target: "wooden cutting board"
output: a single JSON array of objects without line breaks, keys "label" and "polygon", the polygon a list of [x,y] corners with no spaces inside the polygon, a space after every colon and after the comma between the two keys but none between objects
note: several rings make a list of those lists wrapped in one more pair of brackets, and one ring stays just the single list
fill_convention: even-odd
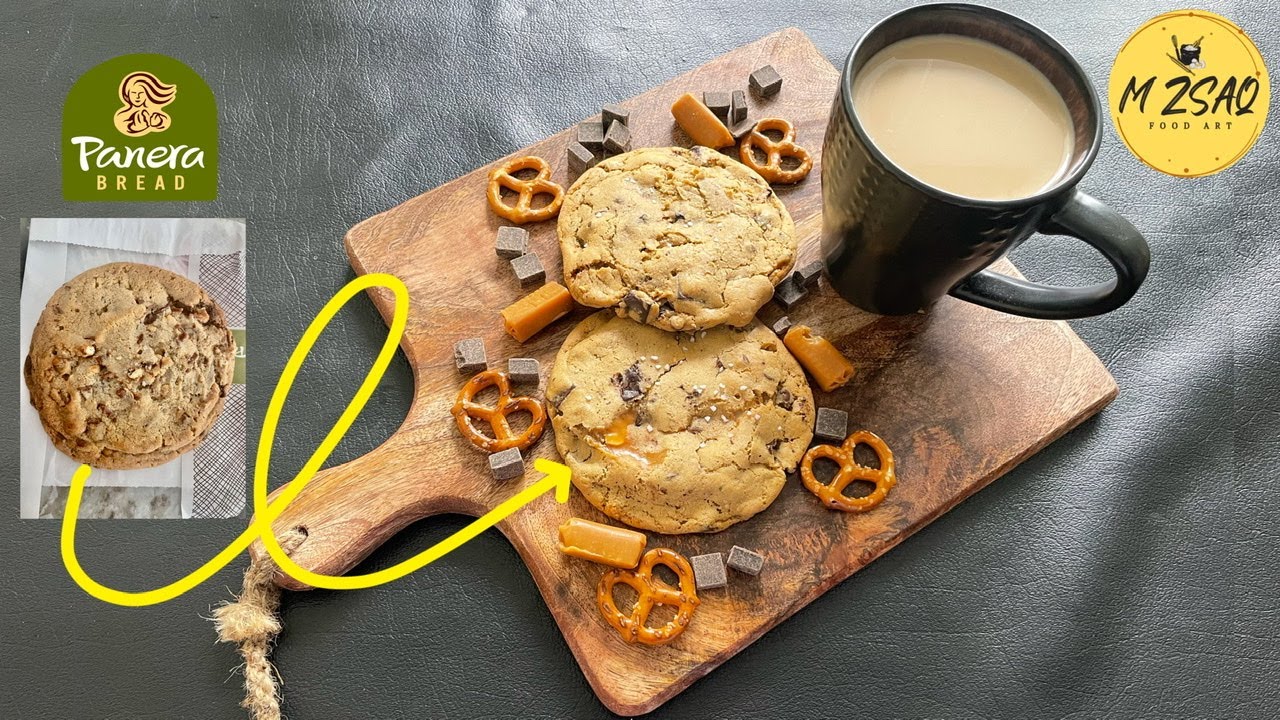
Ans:
[{"label": "wooden cutting board", "polygon": [[[622,715],[645,714],[675,695],[830,588],[1103,407],[1118,391],[1110,374],[1065,323],[1015,318],[947,298],[926,314],[889,318],[863,313],[838,298],[823,281],[822,288],[789,313],[836,343],[860,368],[853,384],[833,394],[815,392],[817,404],[848,410],[852,428],[871,429],[885,439],[896,455],[899,483],[879,509],[861,515],[827,511],[793,477],[770,509],[722,533],[696,536],[650,536],[650,547],[670,547],[687,556],[727,550],[735,544],[759,550],[767,561],[758,579],[733,573],[726,589],[706,591],[690,629],[667,647],[628,646],[600,619],[594,590],[605,568],[557,552],[557,526],[570,516],[607,521],[576,492],[564,506],[545,495],[498,526],[523,557],[591,686],[608,708]],[[486,166],[356,225],[345,237],[350,262],[357,273],[388,272],[403,278],[412,299],[402,348],[415,372],[415,397],[405,423],[386,443],[360,459],[321,472],[276,523],[276,531],[302,525],[309,535],[294,556],[301,565],[323,573],[344,573],[391,535],[421,517],[448,512],[479,515],[539,477],[531,467],[522,481],[494,482],[483,455],[460,437],[448,411],[464,378],[455,370],[451,346],[462,337],[483,336],[491,366],[503,366],[508,357],[531,356],[540,359],[545,377],[567,332],[593,310],[583,307],[521,346],[503,332],[498,312],[523,294],[506,260],[495,257],[492,240],[501,222],[485,205]],[[781,116],[796,123],[799,141],[815,155],[814,172],[798,186],[777,190],[797,222],[801,264],[817,257],[821,224],[820,149],[839,73],[800,31],[788,28],[731,52],[626,102],[636,146],[689,145],[667,108],[684,91],[745,88],[750,71],[771,63],[785,79],[781,93],[768,101],[751,97],[751,117]],[[527,226],[550,279],[562,276],[553,221]],[[566,131],[514,153],[540,155],[553,163],[555,180],[567,186]],[[550,430],[528,455],[558,460]],[[392,297],[381,289],[371,294],[384,319],[392,317]],[[769,324],[782,313],[772,303],[759,314]],[[280,584],[300,590],[293,581],[280,575]]]}]

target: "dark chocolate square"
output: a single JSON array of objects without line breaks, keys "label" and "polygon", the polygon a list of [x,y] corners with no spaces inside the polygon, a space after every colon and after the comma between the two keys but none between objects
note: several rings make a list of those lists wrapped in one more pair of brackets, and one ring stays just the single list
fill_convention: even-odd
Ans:
[{"label": "dark chocolate square", "polygon": [[750,74],[749,83],[752,92],[761,97],[768,97],[778,93],[782,84],[782,78],[777,72],[772,65],[766,65]]},{"label": "dark chocolate square", "polygon": [[628,126],[618,121],[613,121],[609,126],[604,138],[603,145],[605,153],[610,155],[617,154],[631,150],[631,134]]},{"label": "dark chocolate square", "polygon": [[607,128],[612,122],[619,122],[625,125],[629,125],[629,112],[618,105],[614,104],[606,105],[602,108],[602,125]]},{"label": "dark chocolate square", "polygon": [[544,281],[546,276],[544,267],[536,254],[532,252],[511,260],[511,266],[523,286]]}]

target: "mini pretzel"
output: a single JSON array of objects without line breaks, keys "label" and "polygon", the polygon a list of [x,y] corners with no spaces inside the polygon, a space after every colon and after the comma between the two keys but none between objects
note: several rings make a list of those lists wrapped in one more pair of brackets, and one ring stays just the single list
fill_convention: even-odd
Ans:
[{"label": "mini pretzel", "polygon": [[[463,436],[480,449],[492,453],[516,447],[523,451],[539,439],[544,429],[546,417],[542,402],[527,396],[511,397],[509,380],[505,372],[497,370],[487,370],[479,373],[464,384],[452,409],[456,423]],[[507,421],[507,414],[525,410],[531,414],[530,426],[518,435],[514,432]],[[497,386],[499,396],[495,405],[489,406],[475,402],[473,397],[490,386]],[[494,437],[487,436],[476,427],[474,422],[477,418],[488,423],[492,429]]]},{"label": "mini pretzel", "polygon": [[[495,213],[504,218],[518,224],[549,219],[557,214],[563,201],[564,191],[561,186],[550,180],[551,169],[546,161],[536,155],[511,159],[490,171],[487,193],[489,205]],[[519,194],[516,205],[509,205],[503,200],[501,191],[503,187]],[[546,205],[536,209],[532,207],[533,198],[541,194],[551,195],[553,199]],[[536,169],[538,174],[530,180],[523,180],[515,176],[516,171]]]},{"label": "mini pretzel", "polygon": [[[791,123],[783,118],[766,118],[760,120],[742,142],[739,151],[741,161],[771,183],[789,184],[798,182],[806,177],[812,168],[812,158],[807,150],[795,143],[796,132]],[[783,157],[791,157],[799,160],[799,165],[792,169],[783,169],[782,164]],[[780,141],[773,141],[764,131],[779,131],[784,135]],[[755,152],[757,149],[766,156],[766,161],[762,166],[757,160]]]},{"label": "mini pretzel", "polygon": [[[670,549],[658,548],[645,552],[637,570],[615,569],[605,573],[598,586],[597,599],[601,613],[607,622],[617,630],[626,642],[659,645],[668,643],[683,632],[688,625],[700,601],[697,597],[692,567],[684,557]],[[629,614],[625,614],[617,607],[613,597],[614,587],[621,582],[636,591],[638,597]],[[645,624],[655,604],[676,607],[676,617],[661,627],[651,627]],[[661,564],[670,569],[677,575],[679,588],[672,587],[653,574],[654,566]]]},{"label": "mini pretzel", "polygon": [[[858,512],[870,510],[881,503],[896,483],[893,455],[882,439],[868,431],[857,431],[847,437],[840,446],[818,445],[808,450],[800,463],[800,473],[803,484],[830,508],[848,512]],[[816,479],[812,468],[813,462],[819,458],[827,458],[838,463],[841,467],[830,484],[823,484]],[[854,457],[854,450],[860,444],[868,446],[875,452],[879,462],[879,468],[870,468],[857,463]],[[851,483],[858,480],[875,483],[875,489],[867,495],[859,497],[849,497],[843,494],[844,489]]]}]

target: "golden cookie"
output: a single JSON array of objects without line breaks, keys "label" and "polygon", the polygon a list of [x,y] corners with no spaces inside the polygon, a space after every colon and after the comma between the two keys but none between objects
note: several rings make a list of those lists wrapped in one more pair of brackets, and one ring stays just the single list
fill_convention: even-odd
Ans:
[{"label": "golden cookie", "polygon": [[573,472],[572,482],[590,502],[607,515],[635,527],[667,534],[719,531],[766,509],[782,489],[788,472],[797,466],[811,438],[815,410],[812,395],[801,368],[774,334],[755,320],[744,328],[719,327],[691,334],[670,333],[603,311],[582,322],[569,335],[558,354],[548,381],[547,397],[558,450]]},{"label": "golden cookie", "polygon": [[710,148],[648,148],[611,157],[584,173],[567,193],[557,224],[567,286],[577,301],[591,307],[614,307],[617,313],[668,331],[689,331],[722,325],[745,326],[751,322],[757,310],[772,297],[774,287],[793,266],[797,245],[793,220],[766,180],[743,165]]}]

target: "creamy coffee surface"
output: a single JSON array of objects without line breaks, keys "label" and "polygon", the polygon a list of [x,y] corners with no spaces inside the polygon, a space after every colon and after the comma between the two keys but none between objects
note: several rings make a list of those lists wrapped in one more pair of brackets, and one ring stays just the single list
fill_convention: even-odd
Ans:
[{"label": "creamy coffee surface", "polygon": [[935,34],[908,38],[887,46],[871,58],[855,77],[853,92],[855,113],[875,145],[892,161],[913,176],[937,188],[968,198],[1004,200],[1030,196],[1050,185],[1064,173],[1072,154],[1075,132],[1065,103],[1046,77],[1030,63],[1010,51],[983,40],[950,34]]}]

